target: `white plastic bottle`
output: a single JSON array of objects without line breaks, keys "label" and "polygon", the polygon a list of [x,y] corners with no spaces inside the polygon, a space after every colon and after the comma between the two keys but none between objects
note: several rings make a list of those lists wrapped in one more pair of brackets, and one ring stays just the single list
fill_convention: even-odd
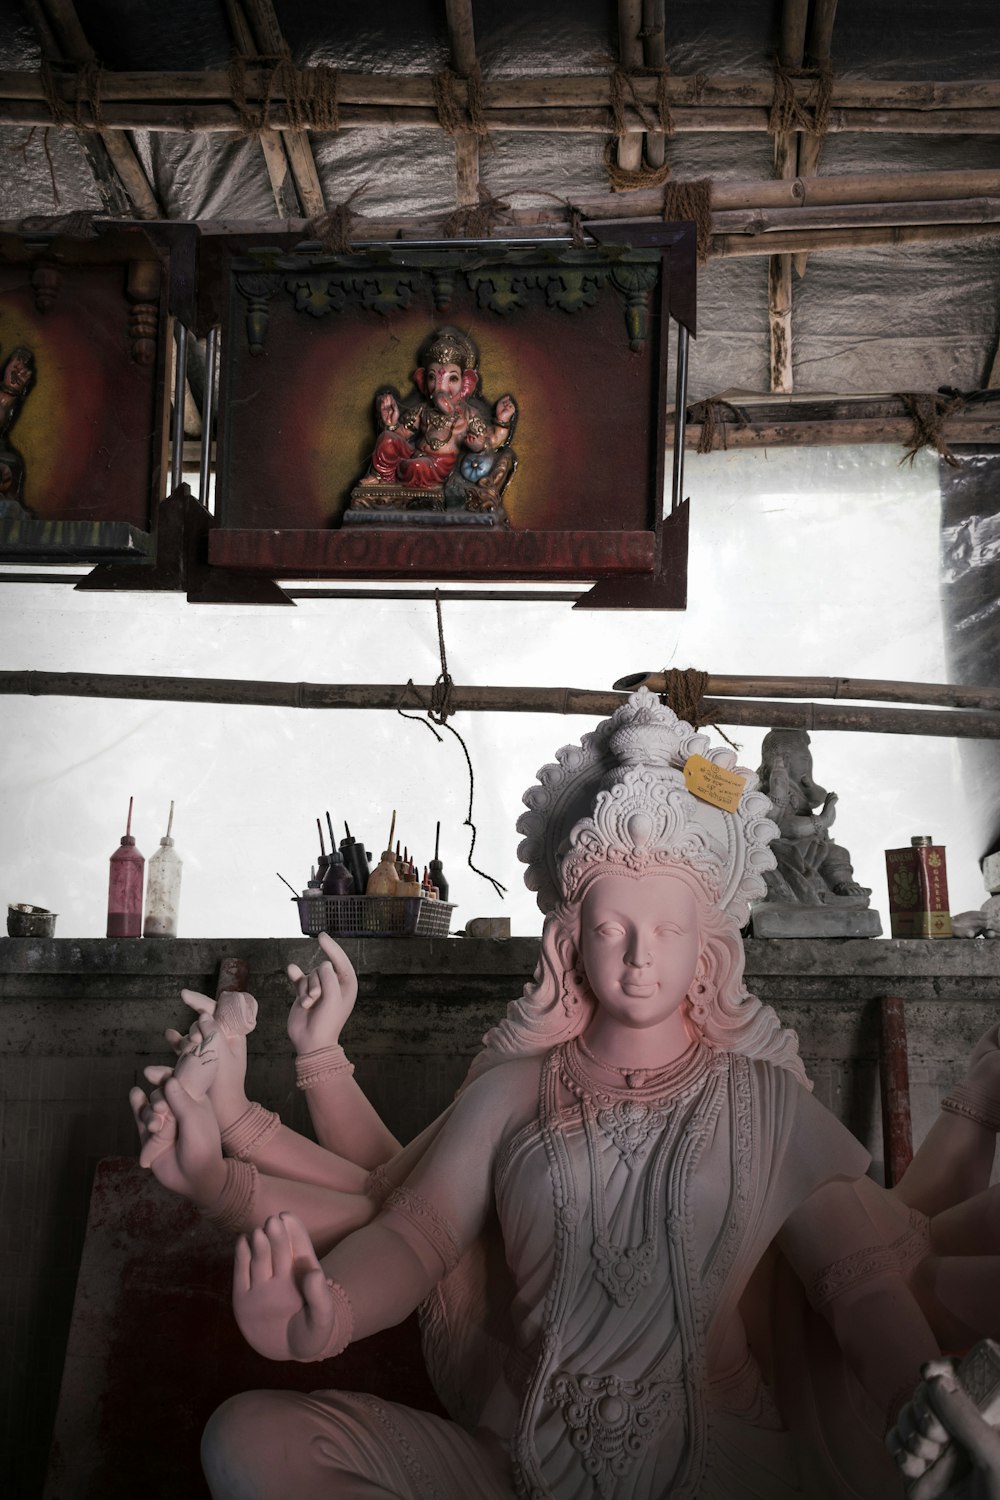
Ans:
[{"label": "white plastic bottle", "polygon": [[166,835],[160,841],[160,847],[149,860],[148,866],[146,903],[143,933],[145,937],[176,937],[182,868],[182,862],[175,848],[171,832],[175,804],[171,801]]}]

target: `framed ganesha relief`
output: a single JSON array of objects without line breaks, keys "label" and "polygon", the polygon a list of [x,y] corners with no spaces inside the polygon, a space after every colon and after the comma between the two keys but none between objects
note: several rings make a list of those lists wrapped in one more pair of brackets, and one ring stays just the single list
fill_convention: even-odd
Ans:
[{"label": "framed ganesha relief", "polygon": [[311,242],[291,250],[235,244],[221,262],[223,351],[217,457],[217,521],[208,545],[212,565],[257,574],[348,579],[657,580],[660,607],[684,607],[686,550],[674,547],[674,568],[664,567],[663,506],[667,428],[665,387],[672,251],[683,260],[684,283],[694,298],[685,245],[647,248],[491,243],[454,249],[401,244],[337,255]]}]

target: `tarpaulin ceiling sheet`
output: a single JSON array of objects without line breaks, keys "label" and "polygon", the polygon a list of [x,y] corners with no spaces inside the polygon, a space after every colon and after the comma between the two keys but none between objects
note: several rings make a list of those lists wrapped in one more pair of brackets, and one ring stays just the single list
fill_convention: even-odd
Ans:
[{"label": "tarpaulin ceiling sheet", "polygon": [[[985,379],[996,337],[1000,267],[993,240],[814,255],[794,291],[793,354],[796,393],[977,388]],[[831,48],[836,77],[924,80],[995,78],[1000,74],[1000,35],[995,6],[972,0],[949,3],[946,27],[937,1],[839,7]],[[277,16],[295,61],[353,72],[434,73],[450,62],[445,6],[437,0],[393,0],[374,6],[278,0]],[[365,218],[439,215],[454,207],[454,147],[442,130],[370,128],[311,135],[318,173],[329,207],[363,187],[354,205]],[[481,2],[473,5],[477,51],[486,79],[608,72],[617,60],[616,7],[605,0]],[[134,132],[132,139],[167,218],[274,221],[274,200],[258,144],[236,134],[178,132]],[[225,69],[234,51],[222,1],[175,0],[168,6],[125,0],[79,0],[75,10],[98,59],[109,69]],[[690,365],[692,399],[735,388],[765,391],[768,386],[767,260],[756,258],[715,261],[702,273],[699,340]],[[781,10],[777,0],[719,0],[718,4],[672,3],[667,7],[667,60],[673,73],[730,77],[768,74],[777,44]],[[481,182],[489,192],[514,206],[544,208],[547,196],[570,200],[607,191],[602,135],[497,132],[481,157]],[[86,159],[72,131],[1,128],[0,214],[6,219],[101,208]],[[1000,167],[1000,140],[994,137],[831,132],[823,142],[821,173]],[[675,179],[765,180],[773,174],[767,133],[676,134],[667,145]],[[16,0],[0,9],[0,68],[37,68],[40,54],[29,11]]]}]

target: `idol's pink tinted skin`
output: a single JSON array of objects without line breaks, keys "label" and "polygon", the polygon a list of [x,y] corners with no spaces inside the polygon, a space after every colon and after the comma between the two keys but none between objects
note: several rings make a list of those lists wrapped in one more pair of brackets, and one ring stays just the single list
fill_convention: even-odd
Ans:
[{"label": "idol's pink tinted skin", "polygon": [[586,1032],[587,1043],[605,1061],[624,1067],[660,1067],[684,1053],[695,1034],[687,1017],[684,1001],[692,984],[700,951],[697,896],[685,882],[667,874],[636,879],[618,875],[601,876],[587,890],[582,904],[580,947],[582,965],[599,1007]]}]

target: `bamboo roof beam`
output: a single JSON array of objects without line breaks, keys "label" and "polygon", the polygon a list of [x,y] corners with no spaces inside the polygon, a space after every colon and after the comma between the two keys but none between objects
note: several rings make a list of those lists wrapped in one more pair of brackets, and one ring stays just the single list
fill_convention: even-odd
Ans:
[{"label": "bamboo roof beam", "polygon": [[958,242],[983,238],[996,238],[1000,232],[1000,225],[992,221],[985,223],[951,223],[883,226],[877,227],[790,231],[759,236],[723,234],[713,235],[710,248],[711,257],[729,258],[803,251],[845,251],[876,247],[894,248],[909,244]]},{"label": "bamboo roof beam", "polygon": [[[102,201],[109,212],[149,220],[162,218],[162,209],[130,142],[121,130],[99,129],[77,131],[79,142],[93,174]],[[24,0],[44,57],[54,62],[64,58],[75,63],[91,63],[96,59],[70,0]],[[40,89],[42,79],[36,75]]]},{"label": "bamboo roof beam", "polygon": [[[302,207],[290,175],[290,168],[283,141],[282,133],[272,129],[260,130],[258,138],[278,216],[282,218],[296,216]],[[237,53],[244,56],[253,55],[255,48],[253,36],[239,0],[223,0],[229,27]],[[264,88],[263,71],[258,69],[256,81],[258,89]],[[229,93],[228,75],[224,92]]]},{"label": "bamboo roof beam", "polygon": [[[770,390],[789,394],[793,388],[792,332],[792,261],[788,254],[770,256],[768,268],[769,375]],[[804,54],[809,0],[785,0],[782,11],[779,56],[781,68],[791,70],[801,68]],[[774,176],[787,180],[798,175],[798,138],[796,133],[780,131],[774,137]]]},{"label": "bamboo roof beam", "polygon": [[[811,0],[805,55],[806,65],[822,73],[832,70],[832,35],[838,0]],[[798,145],[798,176],[803,177],[816,176],[822,153],[823,137],[818,134],[800,133]],[[795,272],[800,279],[805,276],[808,258],[806,253],[800,252],[793,259]]]},{"label": "bamboo roof beam", "polygon": [[[642,43],[645,68],[661,71],[666,68],[665,5],[665,0],[642,0]],[[666,158],[666,137],[662,131],[647,131],[645,139],[645,154],[648,165],[655,169],[663,166]]]},{"label": "bamboo roof beam", "polygon": [[[900,417],[777,420],[773,418],[750,418],[745,426],[721,418],[716,422],[717,448],[727,450],[750,448],[788,446],[825,447],[880,444],[905,445],[913,438],[913,423],[910,418]],[[1000,409],[992,417],[986,412],[946,420],[941,430],[943,441],[950,445],[965,444],[976,446],[1000,443]],[[696,451],[704,430],[700,423],[688,421],[685,428],[688,454]],[[673,443],[672,425],[666,439],[668,449]]]},{"label": "bamboo roof beam", "polygon": [[[1000,105],[959,109],[831,109],[826,129],[830,132],[877,134],[1000,135]],[[129,101],[101,100],[104,129],[205,133],[231,133],[241,128],[240,114],[233,102],[178,98],[168,101]],[[566,105],[499,109],[487,103],[482,116],[486,129],[514,133],[555,133],[608,135],[607,107]],[[762,106],[711,106],[702,101],[699,105],[671,108],[671,123],[675,133],[767,133],[770,111]],[[399,100],[392,104],[340,105],[339,128],[441,129],[436,107],[408,105]],[[76,128],[73,123],[55,119],[44,98],[14,97],[0,93],[0,124]],[[269,109],[269,127],[284,132],[302,134],[280,99],[272,100]],[[624,111],[627,138],[643,133],[647,124],[638,110],[626,104]]]},{"label": "bamboo roof beam", "polygon": [[[478,66],[476,52],[472,0],[445,0],[453,72],[467,82]],[[457,131],[454,138],[456,187],[456,205],[460,208],[475,208],[480,200],[480,141],[474,131],[466,129]]]},{"label": "bamboo roof beam", "polygon": [[[955,111],[971,113],[1000,109],[1000,79],[934,80],[832,79],[833,128],[844,128],[839,117],[859,112],[895,114],[901,112],[946,116]],[[601,111],[605,133],[612,88],[605,73],[536,75],[483,81],[484,106],[496,126],[503,116],[529,110]],[[161,102],[180,108],[231,101],[229,70],[209,69],[202,71],[104,69],[101,76],[101,99],[105,105]],[[770,110],[774,89],[772,75],[667,75],[667,101],[673,111],[697,108],[707,117],[717,110],[749,111],[757,129],[767,130],[766,119],[757,112]],[[338,104],[369,110],[384,106],[400,111],[419,109],[436,116],[432,74],[356,73],[338,72]],[[37,71],[0,69],[0,97],[13,101],[43,101],[46,95]],[[245,71],[246,87],[250,98],[263,98],[270,85],[275,103],[286,99],[280,80],[270,80],[270,69],[249,63]],[[630,80],[638,101],[649,110],[656,106],[658,79],[640,73]],[[74,75],[70,68],[61,75],[57,66],[55,76],[69,102],[73,99]],[[808,80],[791,80],[796,96],[806,103],[814,85]],[[464,105],[465,80],[458,80],[458,100]],[[35,9],[41,0],[24,0],[28,9]],[[634,129],[644,129],[644,123],[636,113]],[[896,128],[888,120],[882,128]]]},{"label": "bamboo roof beam", "polygon": [[[642,21],[642,0],[618,0],[618,50],[620,67],[631,74],[643,65],[643,49],[641,37]],[[637,172],[642,164],[643,134],[641,130],[630,129],[628,134],[617,141],[616,150],[617,165],[624,171]]]},{"label": "bamboo roof beam", "polygon": [[[326,205],[307,132],[296,129],[284,132],[284,145],[300,200],[308,218],[318,218],[326,212]],[[259,52],[276,56],[286,50],[286,44],[271,0],[240,0]]]}]

